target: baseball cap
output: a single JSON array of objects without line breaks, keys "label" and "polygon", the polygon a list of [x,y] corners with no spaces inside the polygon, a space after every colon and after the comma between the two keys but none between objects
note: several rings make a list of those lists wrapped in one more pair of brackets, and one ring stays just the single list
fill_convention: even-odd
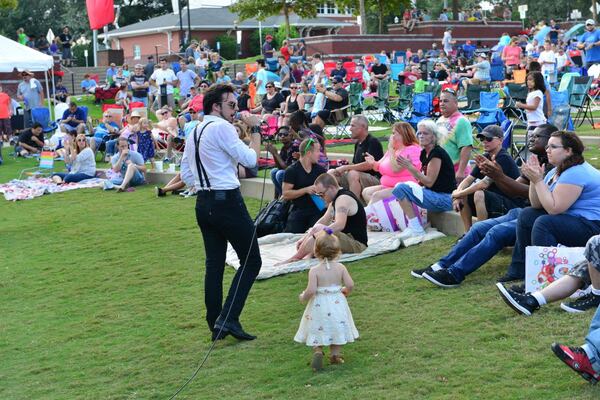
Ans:
[{"label": "baseball cap", "polygon": [[136,110],[135,110],[131,113],[130,117],[136,117],[141,118],[142,116],[140,112]]},{"label": "baseball cap", "polygon": [[503,138],[504,134],[504,133],[501,127],[496,125],[490,125],[486,127],[477,135],[477,138]]},{"label": "baseball cap", "polygon": [[265,38],[266,40],[274,38],[272,36],[272,35],[269,34],[265,36]]},{"label": "baseball cap", "polygon": [[592,19],[588,19],[587,21],[586,19],[585,25],[595,25],[595,21]]}]

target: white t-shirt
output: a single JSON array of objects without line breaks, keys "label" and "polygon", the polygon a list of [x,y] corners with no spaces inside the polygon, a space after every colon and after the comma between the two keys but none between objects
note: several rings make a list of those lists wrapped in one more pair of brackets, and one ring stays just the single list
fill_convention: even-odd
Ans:
[{"label": "white t-shirt", "polygon": [[444,52],[447,54],[451,53],[453,49],[452,48],[452,44],[450,43],[452,40],[451,32],[447,31],[443,33],[445,34],[444,35],[442,41]]},{"label": "white t-shirt", "polygon": [[[540,62],[541,67],[541,71],[543,75],[553,74],[555,70],[556,57],[555,53],[551,50],[547,51],[545,50],[540,53],[538,60],[539,64]],[[552,64],[546,64],[546,62],[550,62]]]},{"label": "white t-shirt", "polygon": [[527,119],[529,125],[533,124],[537,125],[545,123],[546,121],[543,110],[544,98],[544,94],[539,90],[535,90],[528,93],[526,100],[526,102],[528,105],[533,103],[533,101],[536,97],[540,99],[538,106],[535,111],[526,110]]},{"label": "white t-shirt", "polygon": [[[177,77],[172,69],[165,69],[167,70],[160,69],[156,69],[151,76],[151,80],[154,80],[158,86],[159,86],[166,82],[173,82],[177,81]],[[173,94],[174,89],[172,84],[167,84],[166,91],[167,94]]]},{"label": "white t-shirt", "polygon": [[567,64],[568,58],[567,54],[565,53],[562,54],[564,55],[556,54],[557,69],[559,69],[563,67]]},{"label": "white t-shirt", "polygon": [[324,62],[320,61],[314,65],[313,68],[314,75],[312,84],[315,85],[321,82],[321,80],[324,76],[324,69],[325,71]]}]

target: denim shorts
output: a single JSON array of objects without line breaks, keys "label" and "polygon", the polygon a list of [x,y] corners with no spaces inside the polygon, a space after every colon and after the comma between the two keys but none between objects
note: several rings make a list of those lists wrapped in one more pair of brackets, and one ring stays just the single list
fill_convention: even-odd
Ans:
[{"label": "denim shorts", "polygon": [[[139,171],[136,171],[133,176],[130,182],[129,181],[129,186],[139,186],[145,183],[145,179],[143,174]],[[122,176],[118,178],[112,179],[111,182],[116,185],[121,185],[123,181],[123,180]]]},{"label": "denim shorts", "polygon": [[411,202],[424,209],[435,212],[452,211],[452,199],[450,193],[435,192],[427,188],[422,188],[423,194],[423,199],[421,200],[414,194],[410,185],[399,183],[395,187],[392,193],[399,201],[406,198]]}]

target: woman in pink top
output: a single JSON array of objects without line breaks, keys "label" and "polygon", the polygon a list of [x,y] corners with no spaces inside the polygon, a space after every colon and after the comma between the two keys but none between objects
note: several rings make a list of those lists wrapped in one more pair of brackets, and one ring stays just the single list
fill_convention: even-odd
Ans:
[{"label": "woman in pink top", "polygon": [[519,67],[522,50],[521,47],[517,45],[517,38],[512,36],[510,43],[506,46],[504,48],[502,52],[502,60],[507,68],[507,73],[512,73],[512,70]]},{"label": "woman in pink top", "polygon": [[410,181],[417,182],[411,173],[396,162],[399,156],[409,159],[417,170],[421,168],[420,156],[421,150],[420,146],[414,131],[410,124],[403,122],[393,124],[392,131],[388,144],[388,149],[386,153],[380,161],[375,161],[371,155],[367,154],[364,160],[369,163],[372,169],[381,173],[380,185],[368,187],[363,190],[362,195],[367,202],[372,203],[379,201],[392,196],[392,191],[397,183]]}]

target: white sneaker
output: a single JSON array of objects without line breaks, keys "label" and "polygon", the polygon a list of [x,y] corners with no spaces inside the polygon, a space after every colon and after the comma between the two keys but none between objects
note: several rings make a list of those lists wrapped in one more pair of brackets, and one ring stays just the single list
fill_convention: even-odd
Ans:
[{"label": "white sneaker", "polygon": [[109,190],[114,189],[114,185],[115,186],[111,181],[107,179],[108,180],[104,180],[103,186],[103,190]]},{"label": "white sneaker", "polygon": [[425,236],[426,233],[424,229],[417,230],[413,228],[409,227],[408,226],[405,230],[400,233],[399,238],[403,240],[410,238],[413,238]]}]

